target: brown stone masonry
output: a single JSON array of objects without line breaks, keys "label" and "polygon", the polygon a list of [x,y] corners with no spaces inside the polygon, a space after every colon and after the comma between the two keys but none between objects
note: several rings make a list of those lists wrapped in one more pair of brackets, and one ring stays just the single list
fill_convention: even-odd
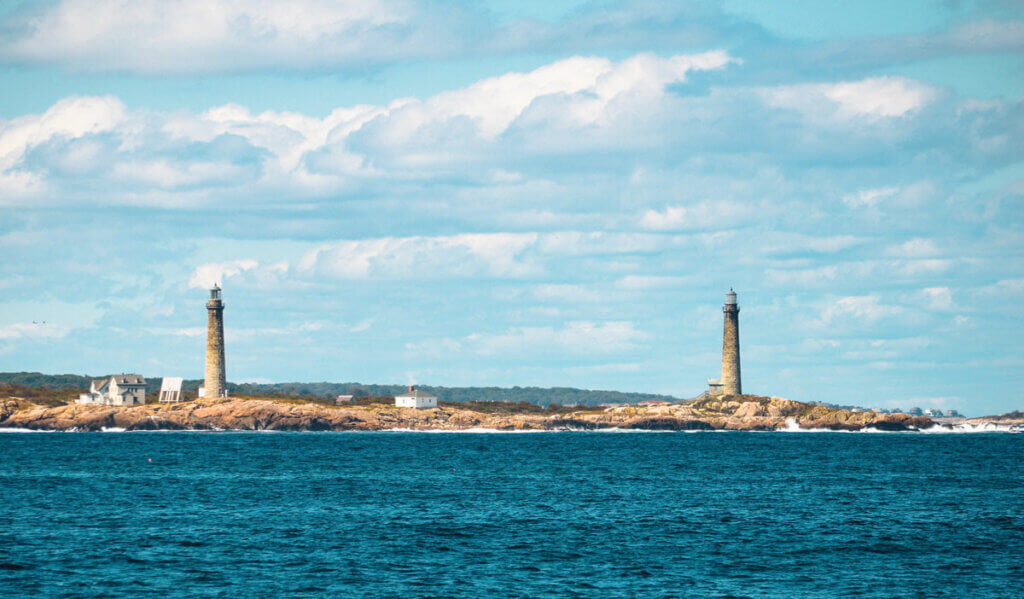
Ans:
[{"label": "brown stone masonry", "polygon": [[226,381],[223,315],[223,302],[218,298],[212,299],[207,303],[208,315],[208,326],[205,377],[205,393],[207,398],[216,398],[226,395]]},{"label": "brown stone masonry", "polygon": [[723,307],[724,319],[723,348],[721,381],[723,394],[728,395],[742,395],[738,321],[739,307],[735,304],[727,304]]}]

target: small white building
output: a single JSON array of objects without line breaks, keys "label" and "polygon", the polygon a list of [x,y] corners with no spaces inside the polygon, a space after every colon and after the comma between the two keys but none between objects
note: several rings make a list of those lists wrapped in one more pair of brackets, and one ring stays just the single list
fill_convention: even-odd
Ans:
[{"label": "small white building", "polygon": [[422,409],[437,408],[437,397],[416,389],[414,385],[410,385],[408,392],[395,397],[395,406],[400,407]]},{"label": "small white building", "polygon": [[341,405],[351,403],[353,402],[353,395],[337,395],[335,401],[336,405]]},{"label": "small white building", "polygon": [[89,393],[80,395],[77,404],[90,404],[124,406],[136,405],[145,403],[145,393],[146,381],[140,374],[115,375],[105,379],[92,380]]},{"label": "small white building", "polygon": [[183,379],[180,377],[163,377],[158,401],[162,403],[165,402],[178,402],[182,401],[182,389]]}]

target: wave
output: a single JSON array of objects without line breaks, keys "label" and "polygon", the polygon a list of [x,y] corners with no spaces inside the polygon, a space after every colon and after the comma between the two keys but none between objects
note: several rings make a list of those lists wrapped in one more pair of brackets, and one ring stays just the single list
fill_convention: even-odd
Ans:
[{"label": "wave", "polygon": [[867,427],[857,430],[836,430],[821,428],[802,428],[794,418],[786,418],[786,427],[769,432],[804,433],[850,433],[873,434],[958,434],[981,433],[1019,433],[1024,432],[1020,425],[1000,425],[993,423],[986,423],[978,425],[967,424],[945,425],[938,424],[926,429],[917,429],[902,431],[886,431],[871,427]]},{"label": "wave", "polygon": [[1024,429],[1021,425],[1002,425],[994,423],[941,425],[937,424],[930,428],[901,431],[890,431],[869,427],[857,430],[836,430],[825,428],[802,428],[794,418],[786,418],[786,427],[773,430],[748,431],[721,429],[696,429],[690,430],[644,429],[612,427],[608,428],[499,429],[478,427],[463,429],[427,429],[397,428],[374,430],[310,431],[295,431],[264,429],[257,430],[247,429],[150,429],[128,430],[122,427],[104,427],[97,431],[84,431],[73,427],[62,431],[0,427],[0,433],[22,434],[27,433],[66,433],[89,432],[118,433],[319,433],[325,434],[350,433],[364,434],[369,433],[474,434],[522,434],[545,433],[592,433],[615,434],[666,433],[740,433],[744,432],[765,433],[847,433],[874,434],[905,434],[909,433],[934,434],[1015,433],[1023,433]]},{"label": "wave", "polygon": [[965,423],[949,425],[936,425],[927,429],[922,429],[918,432],[929,434],[961,434],[984,433],[992,433],[996,432],[1005,433],[1019,433],[1024,432],[1024,428],[1019,425],[1003,425],[989,422],[981,424],[971,424]]},{"label": "wave", "polygon": [[423,429],[401,428],[386,429],[367,431],[324,431],[327,432],[357,432],[416,433],[439,434],[523,434],[535,433],[568,432],[571,430],[577,430],[581,431],[584,429],[564,429],[560,430],[552,429],[512,429],[508,430],[488,428],[446,429]]}]

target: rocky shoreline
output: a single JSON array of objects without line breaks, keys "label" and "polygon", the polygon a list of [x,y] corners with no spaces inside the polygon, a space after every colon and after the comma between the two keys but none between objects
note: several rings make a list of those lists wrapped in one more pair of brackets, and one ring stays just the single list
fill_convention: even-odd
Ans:
[{"label": "rocky shoreline", "polygon": [[798,402],[775,397],[730,396],[721,398],[647,406],[620,406],[605,408],[581,408],[577,411],[557,413],[492,413],[467,409],[451,404],[428,410],[417,410],[382,404],[351,406],[334,406],[291,400],[233,398],[121,407],[70,404],[48,408],[18,397],[0,401],[0,428],[59,431],[154,430],[381,431],[385,430],[450,431],[480,429],[518,431],[623,429],[646,430],[734,430],[766,431],[795,428],[852,431],[867,429],[897,431],[929,429],[937,425],[932,419],[904,414],[878,414],[870,412],[853,412]]}]

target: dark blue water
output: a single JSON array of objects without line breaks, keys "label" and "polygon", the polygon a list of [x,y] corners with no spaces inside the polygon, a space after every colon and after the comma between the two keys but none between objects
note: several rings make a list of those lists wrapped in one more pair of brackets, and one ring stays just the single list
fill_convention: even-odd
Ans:
[{"label": "dark blue water", "polygon": [[508,435],[384,433],[86,433],[77,434],[0,434],[0,594],[23,596],[135,595],[170,596],[629,596],[1024,596],[1024,435],[822,434],[749,433],[649,434],[565,433]]}]

